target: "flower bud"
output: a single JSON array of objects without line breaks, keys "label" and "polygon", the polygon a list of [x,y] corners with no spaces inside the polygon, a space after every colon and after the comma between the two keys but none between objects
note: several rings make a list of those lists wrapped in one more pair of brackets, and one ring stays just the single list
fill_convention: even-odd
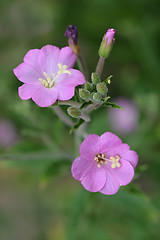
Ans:
[{"label": "flower bud", "polygon": [[109,55],[113,45],[114,41],[114,37],[116,30],[111,28],[110,27],[106,33],[103,38],[99,49],[99,56],[103,58],[107,58]]},{"label": "flower bud", "polygon": [[92,91],[93,89],[93,85],[87,81],[86,81],[84,85],[85,87],[85,89],[89,90],[87,91]]},{"label": "flower bud", "polygon": [[99,93],[94,93],[93,98],[94,101],[100,102],[102,98],[102,95]]},{"label": "flower bud", "polygon": [[90,92],[88,90],[84,89],[79,89],[79,96],[84,100],[89,100],[90,94]]},{"label": "flower bud", "polygon": [[94,101],[93,96],[95,93],[96,92],[92,92],[90,95],[90,100],[93,101]]},{"label": "flower bud", "polygon": [[100,77],[99,79],[98,73],[97,75],[94,71],[91,75],[91,79],[93,84],[95,85],[100,82]]},{"label": "flower bud", "polygon": [[70,106],[72,107],[68,107],[67,111],[70,116],[74,118],[79,118],[81,113],[81,112],[78,108],[74,107]]},{"label": "flower bud", "polygon": [[74,25],[69,25],[67,29],[66,30],[64,35],[67,37],[68,37],[68,43],[71,49],[72,49],[76,56],[79,54],[79,49],[80,51],[78,44],[77,45],[78,39],[78,32],[77,27],[73,24]]},{"label": "flower bud", "polygon": [[98,83],[96,86],[97,92],[98,92],[103,95],[105,95],[107,93],[108,89],[105,83],[106,82],[101,82],[103,83]]}]

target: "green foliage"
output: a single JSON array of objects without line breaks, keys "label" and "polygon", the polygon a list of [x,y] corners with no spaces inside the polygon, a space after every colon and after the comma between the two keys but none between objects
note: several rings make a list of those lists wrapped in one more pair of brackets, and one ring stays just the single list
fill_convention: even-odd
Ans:
[{"label": "green foliage", "polygon": [[103,106],[109,106],[113,108],[123,109],[124,111],[123,107],[120,106],[115,103],[109,102],[107,101],[103,103]]}]

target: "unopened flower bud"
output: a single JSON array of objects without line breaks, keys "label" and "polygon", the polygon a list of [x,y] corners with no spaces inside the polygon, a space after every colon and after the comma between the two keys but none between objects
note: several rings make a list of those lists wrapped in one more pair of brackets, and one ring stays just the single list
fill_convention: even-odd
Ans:
[{"label": "unopened flower bud", "polygon": [[116,30],[112,28],[110,28],[106,33],[103,38],[99,49],[99,56],[103,58],[107,58],[109,55],[113,45],[114,41],[114,37]]},{"label": "unopened flower bud", "polygon": [[94,71],[91,75],[91,79],[93,84],[95,85],[100,82],[100,77],[99,79],[98,73],[97,75]]},{"label": "unopened flower bud", "polygon": [[79,96],[84,100],[89,100],[90,94],[90,92],[88,90],[84,89],[79,89]]},{"label": "unopened flower bud", "polygon": [[74,118],[79,118],[81,113],[81,112],[78,108],[74,107],[68,107],[67,111],[70,116]]},{"label": "unopened flower bud", "polygon": [[68,37],[68,43],[70,47],[73,51],[75,54],[76,55],[78,55],[80,48],[79,50],[79,45],[77,44],[78,40],[78,32],[77,27],[73,24],[74,25],[69,25],[65,32],[65,36]]},{"label": "unopened flower bud", "polygon": [[90,95],[90,100],[93,101],[94,101],[93,96],[95,93],[96,92],[92,92]]},{"label": "unopened flower bud", "polygon": [[102,83],[98,83],[96,86],[97,92],[98,92],[103,95],[105,95],[106,94],[108,90],[105,82],[100,82]]},{"label": "unopened flower bud", "polygon": [[102,97],[103,96],[99,93],[94,93],[93,98],[93,100],[98,102],[101,101]]},{"label": "unopened flower bud", "polygon": [[85,89],[89,90],[87,91],[92,91],[93,89],[93,88],[92,84],[87,81],[86,81],[84,85],[85,87]]}]

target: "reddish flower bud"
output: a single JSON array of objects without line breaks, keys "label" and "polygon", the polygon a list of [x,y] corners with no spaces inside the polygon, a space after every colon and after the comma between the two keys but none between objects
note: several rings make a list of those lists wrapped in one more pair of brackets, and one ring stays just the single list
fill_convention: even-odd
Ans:
[{"label": "reddish flower bud", "polygon": [[114,37],[116,30],[111,28],[109,29],[108,30],[104,36],[100,46],[99,53],[100,57],[105,58],[107,58],[109,55],[113,45],[114,41]]}]

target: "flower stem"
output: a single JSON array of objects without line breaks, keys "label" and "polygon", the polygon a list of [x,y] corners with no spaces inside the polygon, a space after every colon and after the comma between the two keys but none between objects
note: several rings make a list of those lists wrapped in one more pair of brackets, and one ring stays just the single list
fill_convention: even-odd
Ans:
[{"label": "flower stem", "polygon": [[80,108],[82,104],[74,101],[73,100],[70,100],[66,101],[58,101],[58,104],[61,105],[65,105],[74,106]]},{"label": "flower stem", "polygon": [[64,124],[70,127],[73,127],[74,124],[72,120],[63,112],[59,106],[55,106],[54,108],[53,106],[54,111],[56,114],[61,120]]},{"label": "flower stem", "polygon": [[85,130],[86,126],[86,124],[84,121],[80,126],[75,132],[74,134],[75,146],[75,156],[76,158],[79,153],[79,148],[82,141],[82,138],[83,140],[86,136]]},{"label": "flower stem", "polygon": [[83,73],[86,78],[87,73],[86,72],[86,68],[83,60],[80,54],[78,54],[77,57],[77,62],[79,70]]},{"label": "flower stem", "polygon": [[103,68],[105,60],[105,58],[100,57],[96,68],[96,72],[100,77],[103,69]]}]

